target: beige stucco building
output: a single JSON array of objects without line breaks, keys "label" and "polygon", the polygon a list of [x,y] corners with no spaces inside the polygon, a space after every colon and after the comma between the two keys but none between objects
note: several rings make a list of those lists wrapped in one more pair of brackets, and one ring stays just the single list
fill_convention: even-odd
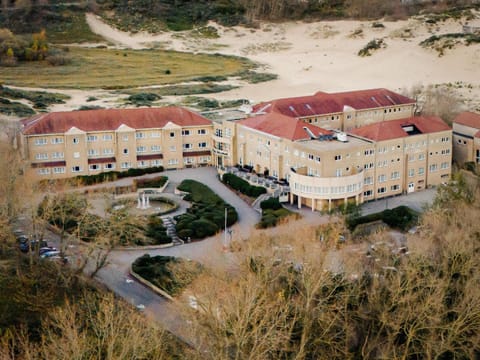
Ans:
[{"label": "beige stucco building", "polygon": [[81,175],[90,175],[113,170],[125,171],[131,168],[142,168],[162,166],[166,169],[211,165],[212,123],[204,117],[182,108],[171,106],[160,108],[120,109],[61,112],[38,115],[22,121],[22,150],[27,161],[26,174],[36,179],[54,179],[65,178]]},{"label": "beige stucco building", "polygon": [[28,162],[27,173],[38,179],[64,178],[79,175],[89,175],[105,171],[160,166],[169,169],[210,165],[223,169],[235,166],[252,170],[257,174],[288,182],[291,202],[318,210],[330,209],[334,206],[343,205],[349,201],[357,203],[424,189],[447,181],[451,173],[452,149],[452,130],[438,117],[415,117],[415,101],[385,89],[372,89],[330,94],[319,92],[311,96],[278,99],[258,104],[244,112],[235,111],[234,115],[212,120],[180,107],[78,111],[40,115],[22,121],[23,149]]},{"label": "beige stucco building", "polygon": [[456,117],[453,122],[453,159],[457,164],[462,165],[468,162],[472,162],[479,166],[480,164],[480,114],[469,112],[463,112]]}]

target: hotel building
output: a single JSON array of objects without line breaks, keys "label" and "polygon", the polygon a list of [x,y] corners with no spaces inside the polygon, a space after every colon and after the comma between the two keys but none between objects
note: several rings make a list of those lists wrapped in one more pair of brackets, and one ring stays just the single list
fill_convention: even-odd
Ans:
[{"label": "hotel building", "polygon": [[40,115],[22,121],[23,147],[30,174],[38,178],[64,178],[82,174],[86,175],[111,170],[126,170],[132,167],[162,166],[168,169],[212,165],[222,169],[238,165],[251,169],[258,174],[289,182],[291,203],[309,206],[313,210],[324,210],[352,201],[357,203],[420,190],[446,182],[451,175],[452,147],[452,130],[438,117],[414,117],[416,101],[385,89],[372,89],[331,94],[320,92],[310,96],[279,99],[258,104],[248,109],[248,113],[212,121],[196,113],[177,107],[80,111]]}]

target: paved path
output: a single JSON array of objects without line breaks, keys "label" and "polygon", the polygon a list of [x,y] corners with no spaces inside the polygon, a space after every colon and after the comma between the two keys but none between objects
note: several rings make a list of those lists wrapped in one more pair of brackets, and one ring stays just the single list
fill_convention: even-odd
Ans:
[{"label": "paved path", "polygon": [[[187,321],[181,316],[182,311],[179,304],[171,303],[137,282],[132,280],[128,272],[131,264],[136,258],[146,253],[153,255],[165,255],[193,259],[213,268],[229,269],[234,263],[233,255],[222,251],[224,232],[214,236],[200,241],[164,249],[148,250],[141,249],[131,250],[114,250],[109,257],[109,264],[96,275],[98,279],[113,291],[134,305],[144,305],[146,314],[159,322],[168,330],[189,342],[194,344],[194,339],[189,339],[185,331],[188,327]],[[185,179],[194,179],[208,186],[227,202],[236,208],[240,219],[232,228],[232,239],[239,240],[246,240],[260,218],[260,214],[242,200],[232,191],[219,181],[215,168],[197,168],[163,172],[162,175],[168,176],[170,183],[166,190],[166,195],[170,195],[178,184]],[[421,211],[424,205],[432,203],[435,193],[435,189],[429,189],[425,191],[396,197],[365,204],[362,207],[362,215],[381,211],[387,208],[392,208],[403,204],[411,207],[416,210]],[[308,224],[320,224],[330,221],[330,216],[311,211],[307,206],[299,209],[294,206],[288,206],[291,210],[299,212]],[[114,185],[126,185],[132,183],[132,178],[117,180]],[[285,231],[285,227],[281,227],[267,230],[274,233]],[[185,212],[185,204],[183,202],[177,213]],[[160,174],[149,174],[141,177],[145,178],[158,176]]]}]

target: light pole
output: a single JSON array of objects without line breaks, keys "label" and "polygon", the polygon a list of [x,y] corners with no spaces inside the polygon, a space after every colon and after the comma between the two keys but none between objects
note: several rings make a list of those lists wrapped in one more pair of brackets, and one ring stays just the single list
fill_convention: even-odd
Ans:
[{"label": "light pole", "polygon": [[223,251],[227,251],[227,207],[225,207],[225,213],[224,220],[225,218],[224,229],[224,236]]}]

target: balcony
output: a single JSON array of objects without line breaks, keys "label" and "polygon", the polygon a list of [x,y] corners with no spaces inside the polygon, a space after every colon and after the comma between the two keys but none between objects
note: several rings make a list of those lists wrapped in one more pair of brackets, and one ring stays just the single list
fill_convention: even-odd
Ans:
[{"label": "balcony", "polygon": [[311,199],[328,200],[344,199],[360,195],[363,191],[363,181],[364,175],[362,169],[361,171],[353,175],[337,177],[320,177],[304,175],[291,171],[289,178],[291,193],[295,195]]}]

